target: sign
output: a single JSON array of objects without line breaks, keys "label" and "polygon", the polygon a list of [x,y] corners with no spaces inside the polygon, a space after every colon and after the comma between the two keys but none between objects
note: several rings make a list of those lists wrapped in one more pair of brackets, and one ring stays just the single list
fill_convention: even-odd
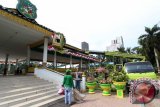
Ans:
[{"label": "sign", "polygon": [[64,35],[61,33],[55,33],[51,35],[52,39],[52,45],[59,50],[62,50],[63,48],[66,43],[66,41]]},{"label": "sign", "polygon": [[117,90],[117,97],[119,98],[123,98],[123,90]]},{"label": "sign", "polygon": [[18,2],[17,7],[16,7],[19,12],[27,18],[32,19],[36,19],[37,17],[37,12],[36,14],[37,9],[35,5],[34,5],[28,0],[18,0]]}]

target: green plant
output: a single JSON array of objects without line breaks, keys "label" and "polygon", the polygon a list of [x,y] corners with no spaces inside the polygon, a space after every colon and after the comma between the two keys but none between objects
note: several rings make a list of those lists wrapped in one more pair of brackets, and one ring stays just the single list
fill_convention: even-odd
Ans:
[{"label": "green plant", "polygon": [[119,71],[114,71],[109,74],[109,76],[112,80],[113,81],[120,82],[124,82],[128,80],[128,77],[124,71],[123,69],[122,71],[118,72]]},{"label": "green plant", "polygon": [[101,84],[111,84],[112,82],[112,80],[109,76],[107,79],[103,79],[98,82]]},{"label": "green plant", "polygon": [[106,66],[107,70],[112,71],[114,70],[114,66],[110,64],[109,64]]},{"label": "green plant", "polygon": [[95,81],[93,77],[89,76],[87,79],[87,82],[94,82]]}]

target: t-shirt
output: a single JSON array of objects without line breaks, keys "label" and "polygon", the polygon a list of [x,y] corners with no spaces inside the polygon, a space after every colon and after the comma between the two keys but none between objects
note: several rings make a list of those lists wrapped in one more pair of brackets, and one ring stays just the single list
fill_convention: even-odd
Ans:
[{"label": "t-shirt", "polygon": [[63,83],[64,87],[69,87],[70,88],[74,87],[73,81],[73,77],[70,75],[65,75],[64,78]]}]

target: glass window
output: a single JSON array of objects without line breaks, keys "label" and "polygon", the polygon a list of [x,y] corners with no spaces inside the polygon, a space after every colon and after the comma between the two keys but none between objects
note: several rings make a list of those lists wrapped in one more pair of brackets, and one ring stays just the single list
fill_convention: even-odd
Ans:
[{"label": "glass window", "polygon": [[125,64],[126,70],[128,73],[139,73],[150,72],[154,72],[154,69],[150,62],[138,62],[134,63],[127,63]]}]

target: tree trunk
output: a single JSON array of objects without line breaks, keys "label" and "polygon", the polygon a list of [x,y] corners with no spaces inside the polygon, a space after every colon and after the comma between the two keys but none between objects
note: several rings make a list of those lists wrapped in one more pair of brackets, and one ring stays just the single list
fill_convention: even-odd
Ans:
[{"label": "tree trunk", "polygon": [[158,57],[157,49],[154,47],[154,50],[155,58],[158,70],[158,73],[160,73],[160,70]]}]

